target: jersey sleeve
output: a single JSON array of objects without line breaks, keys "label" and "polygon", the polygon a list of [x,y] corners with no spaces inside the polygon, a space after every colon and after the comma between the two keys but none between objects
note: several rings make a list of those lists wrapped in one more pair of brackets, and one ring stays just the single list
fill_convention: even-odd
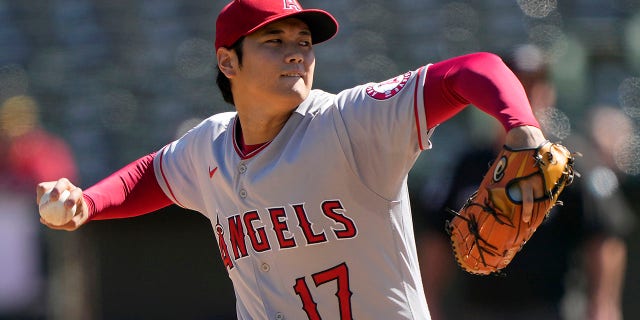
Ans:
[{"label": "jersey sleeve", "polygon": [[228,114],[219,114],[205,120],[177,140],[167,145],[159,151],[153,163],[158,183],[168,198],[181,207],[201,212],[206,211],[201,186],[209,176],[208,168],[214,162],[212,148],[213,143],[218,133],[227,125],[218,121],[223,118],[228,119]]},{"label": "jersey sleeve", "polygon": [[390,200],[395,199],[399,189],[421,151],[432,147],[429,140],[432,130],[428,130],[422,91],[427,67],[422,67],[380,83],[368,83],[339,93],[336,97],[336,105],[339,111],[339,118],[335,123],[346,154],[352,157],[353,166],[356,173],[373,191]]},{"label": "jersey sleeve", "polygon": [[516,77],[497,55],[484,52],[479,52],[449,59],[411,71],[380,83],[370,83],[344,91],[337,96],[337,102],[354,157],[354,162],[358,172],[369,185],[383,186],[389,183],[391,188],[397,186],[398,180],[403,179],[413,165],[419,152],[432,147],[429,138],[434,128],[457,114],[469,105],[473,105],[502,123],[506,131],[514,127],[528,125],[540,127],[532,111],[523,87]]}]

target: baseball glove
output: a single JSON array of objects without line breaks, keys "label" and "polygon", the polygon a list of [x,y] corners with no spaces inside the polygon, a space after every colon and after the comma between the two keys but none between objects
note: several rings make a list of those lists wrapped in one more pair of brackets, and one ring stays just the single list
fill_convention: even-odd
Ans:
[{"label": "baseball glove", "polygon": [[525,244],[548,215],[552,207],[559,203],[557,199],[565,187],[571,184],[574,178],[574,156],[564,146],[547,141],[536,148],[515,150],[504,146],[482,181],[479,187],[458,212],[452,211],[455,215],[452,220],[448,221],[446,227],[451,239],[455,257],[459,265],[467,272],[482,275],[497,273],[509,264],[515,255]]}]

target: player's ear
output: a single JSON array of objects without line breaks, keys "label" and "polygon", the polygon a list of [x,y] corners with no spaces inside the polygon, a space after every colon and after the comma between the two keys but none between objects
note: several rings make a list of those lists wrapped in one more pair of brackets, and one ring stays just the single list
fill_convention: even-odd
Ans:
[{"label": "player's ear", "polygon": [[216,53],[218,66],[221,72],[224,73],[227,78],[231,78],[236,75],[238,64],[237,56],[235,51],[222,47],[216,51]]}]

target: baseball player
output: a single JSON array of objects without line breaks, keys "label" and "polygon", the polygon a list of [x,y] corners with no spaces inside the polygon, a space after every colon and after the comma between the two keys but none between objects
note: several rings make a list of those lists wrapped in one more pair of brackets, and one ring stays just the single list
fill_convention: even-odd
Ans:
[{"label": "baseball player", "polygon": [[234,0],[224,7],[217,18],[215,44],[219,73],[217,81],[225,100],[235,106],[235,111],[213,115],[160,150],[135,161],[84,191],[66,179],[38,184],[37,198],[53,187],[52,199],[65,189],[72,192],[65,205],[79,207],[72,221],[55,229],[74,230],[93,220],[121,218],[141,215],[172,204],[201,212],[210,219],[223,263],[233,283],[237,300],[236,308],[238,319],[429,319],[415,247],[406,177],[421,151],[431,148],[430,138],[435,128],[471,103],[501,122],[508,132],[504,143],[514,148],[539,146],[545,140],[533,115],[521,84],[496,54],[476,53],[422,66],[382,82],[364,84],[333,94],[312,88],[315,65],[314,46],[335,36],[339,26],[334,17],[324,10],[304,9],[297,0]]}]

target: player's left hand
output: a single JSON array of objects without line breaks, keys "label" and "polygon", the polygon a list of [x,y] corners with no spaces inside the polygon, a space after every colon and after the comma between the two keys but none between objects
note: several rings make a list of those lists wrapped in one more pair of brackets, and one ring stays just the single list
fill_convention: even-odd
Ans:
[{"label": "player's left hand", "polygon": [[537,147],[529,148],[526,144],[536,142],[541,132],[530,128],[512,129],[511,145],[507,144],[499,155],[481,183],[479,188],[447,225],[456,259],[462,268],[471,273],[484,275],[498,272],[509,264],[515,255],[530,238],[552,209],[563,189],[574,180],[574,156],[564,146],[543,140]]},{"label": "player's left hand", "polygon": [[[529,223],[534,210],[534,200],[544,195],[543,182],[539,174],[526,179],[522,179],[515,184],[508,191],[514,199],[522,202],[522,222]],[[505,141],[506,146],[513,149],[525,149],[538,147],[547,141],[542,132],[539,128],[532,126],[520,126],[511,129],[507,134]]]}]

